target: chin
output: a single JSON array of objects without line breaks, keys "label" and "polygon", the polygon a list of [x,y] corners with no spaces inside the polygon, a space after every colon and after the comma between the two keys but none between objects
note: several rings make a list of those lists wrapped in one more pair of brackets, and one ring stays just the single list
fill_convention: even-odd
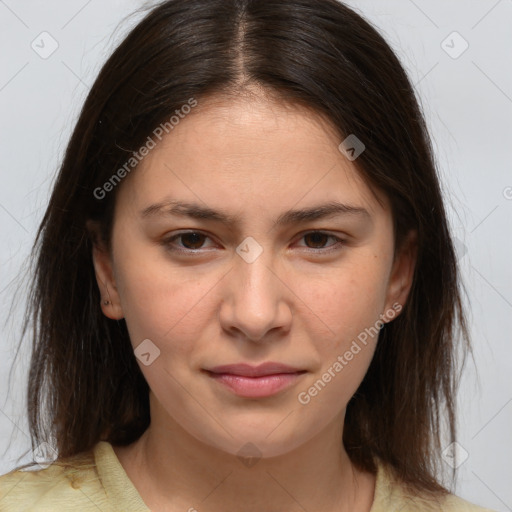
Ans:
[{"label": "chin", "polygon": [[193,434],[198,440],[205,444],[229,454],[239,457],[242,461],[246,458],[264,458],[277,457],[294,451],[316,435],[317,431],[300,431],[300,425],[296,425],[289,422],[282,422],[287,414],[283,414],[272,423],[272,427],[267,420],[263,429],[259,423],[239,424],[235,427],[225,422],[226,430],[217,427],[214,432],[197,432]]}]

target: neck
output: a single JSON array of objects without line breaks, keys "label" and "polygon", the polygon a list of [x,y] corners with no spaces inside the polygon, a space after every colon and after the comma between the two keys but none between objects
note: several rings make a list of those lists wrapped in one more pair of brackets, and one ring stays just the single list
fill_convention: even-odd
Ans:
[{"label": "neck", "polygon": [[116,454],[147,506],[153,510],[218,512],[240,508],[241,502],[245,512],[271,512],[317,510],[328,512],[358,511],[369,512],[373,501],[375,482],[375,476],[357,470],[351,462],[342,443],[342,428],[343,418],[336,417],[324,430],[296,449],[280,456],[265,458],[246,458],[228,453],[198,440],[167,416],[165,422],[155,421],[152,414],[152,423],[139,440],[127,447],[115,447]]}]

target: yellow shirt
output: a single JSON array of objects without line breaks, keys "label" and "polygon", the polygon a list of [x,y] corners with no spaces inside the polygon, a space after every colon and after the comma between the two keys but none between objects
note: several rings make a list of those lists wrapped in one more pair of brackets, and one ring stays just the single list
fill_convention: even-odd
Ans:
[{"label": "yellow shirt", "polygon": [[[80,465],[65,467],[55,464],[36,471],[15,471],[0,477],[0,511],[19,512],[57,512],[61,511],[100,512],[114,511],[131,512],[150,512],[120,463],[110,443],[100,441],[94,448],[91,454],[84,454]],[[493,512],[488,509],[481,508],[451,494],[438,504],[431,501],[420,500],[407,494],[385,469],[383,465],[378,465],[374,502],[370,512],[423,512],[435,510],[446,512]],[[89,463],[88,468],[81,465],[84,461]]]}]

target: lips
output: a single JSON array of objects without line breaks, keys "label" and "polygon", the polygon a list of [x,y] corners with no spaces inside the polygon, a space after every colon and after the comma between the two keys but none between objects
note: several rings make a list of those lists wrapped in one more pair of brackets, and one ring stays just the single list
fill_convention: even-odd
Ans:
[{"label": "lips", "polygon": [[295,373],[304,372],[304,370],[283,364],[274,362],[267,362],[257,366],[242,363],[240,364],[232,364],[217,366],[206,371],[209,371],[215,374],[228,374],[249,377],[259,377],[271,375]]},{"label": "lips", "polygon": [[274,395],[294,385],[298,380],[302,374],[307,373],[307,371],[279,363],[272,362],[268,362],[257,366],[253,366],[246,364],[234,364],[217,366],[209,370],[205,370],[212,380],[226,388],[240,397],[249,398],[263,398]]}]

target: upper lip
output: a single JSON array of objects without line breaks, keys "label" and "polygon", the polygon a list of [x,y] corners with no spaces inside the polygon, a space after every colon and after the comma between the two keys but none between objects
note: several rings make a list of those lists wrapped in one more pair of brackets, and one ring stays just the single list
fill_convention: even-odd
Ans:
[{"label": "upper lip", "polygon": [[244,376],[255,377],[279,374],[288,373],[295,373],[305,371],[291,366],[275,362],[266,362],[257,366],[253,366],[245,363],[235,364],[230,364],[217,366],[207,370],[207,371],[218,374],[230,374]]}]

